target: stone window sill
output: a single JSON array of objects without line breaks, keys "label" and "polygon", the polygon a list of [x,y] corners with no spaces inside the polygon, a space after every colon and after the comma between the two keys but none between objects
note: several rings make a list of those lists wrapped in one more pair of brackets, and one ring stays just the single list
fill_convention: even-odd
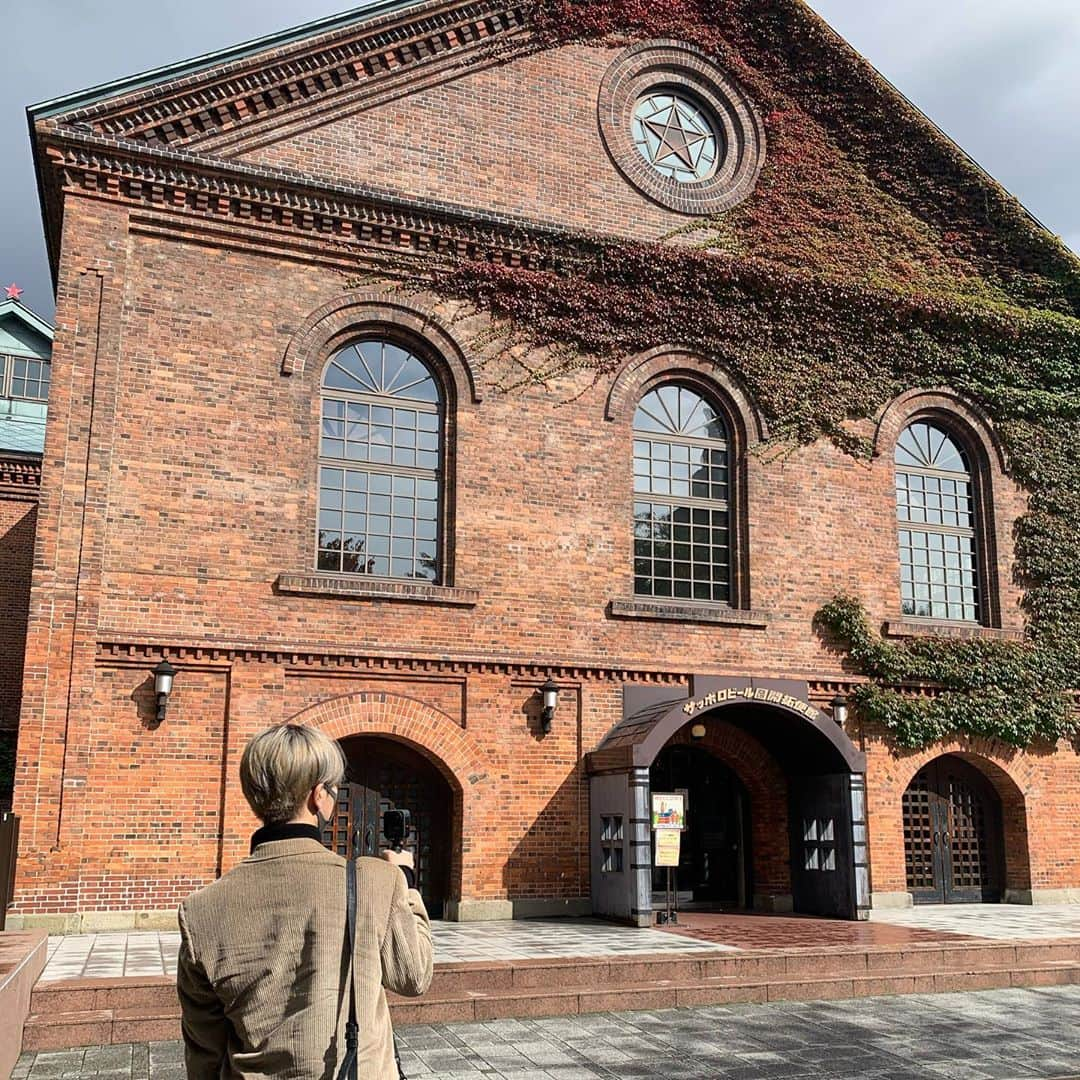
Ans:
[{"label": "stone window sill", "polygon": [[630,599],[613,599],[609,606],[611,617],[683,622],[711,623],[749,629],[764,630],[768,624],[767,616],[761,611],[737,609],[721,604],[660,598],[634,598]]},{"label": "stone window sill", "polygon": [[983,640],[1022,641],[1024,637],[1023,631],[1010,630],[963,623],[929,620],[904,619],[887,621],[884,628],[884,636],[890,638],[942,637],[963,640]]},{"label": "stone window sill", "polygon": [[312,572],[281,573],[274,584],[278,593],[358,599],[428,603],[460,607],[474,607],[480,598],[477,590],[458,588],[429,584]]}]

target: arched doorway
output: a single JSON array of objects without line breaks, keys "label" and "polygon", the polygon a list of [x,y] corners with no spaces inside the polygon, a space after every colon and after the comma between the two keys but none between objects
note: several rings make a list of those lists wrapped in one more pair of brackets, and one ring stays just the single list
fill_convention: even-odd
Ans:
[{"label": "arched doorway", "polygon": [[[807,684],[786,680],[693,676],[688,698],[671,697],[671,688],[623,686],[623,717],[585,759],[590,776],[590,847],[593,911],[647,927],[654,917],[650,824],[651,801],[656,778],[669,790],[680,787],[672,774],[657,776],[652,769],[669,747],[695,745],[725,751],[715,755],[724,766],[731,765],[754,797],[753,848],[742,839],[743,863],[753,860],[753,880],[752,907],[854,919],[868,917],[870,900],[865,788],[866,758],[836,721],[809,702]],[[686,758],[691,775],[695,766]],[[688,821],[697,815],[688,809]]]},{"label": "arched doorway", "polygon": [[337,813],[324,834],[324,843],[339,854],[376,855],[388,844],[383,833],[383,814],[392,808],[410,811],[410,833],[406,841],[416,860],[418,889],[432,918],[442,917],[449,896],[452,847],[453,794],[449,785],[436,766],[423,755],[402,742],[380,736],[362,735],[340,739],[348,764],[346,779],[340,790]]},{"label": "arched doorway", "polygon": [[1002,896],[1004,876],[1004,852],[1001,801],[992,784],[980,771],[955,755],[944,755],[926,764],[911,781],[902,799],[903,824],[907,885],[915,903],[947,903],[998,902]]},{"label": "arched doorway", "polygon": [[[693,902],[728,908],[747,908],[753,894],[750,869],[750,810],[747,792],[735,773],[707,750],[697,746],[675,744],[661,750],[650,769],[650,790],[685,793],[688,829],[682,840],[677,880],[679,892],[690,892]],[[653,867],[653,892],[663,892],[666,882],[666,871]]]}]

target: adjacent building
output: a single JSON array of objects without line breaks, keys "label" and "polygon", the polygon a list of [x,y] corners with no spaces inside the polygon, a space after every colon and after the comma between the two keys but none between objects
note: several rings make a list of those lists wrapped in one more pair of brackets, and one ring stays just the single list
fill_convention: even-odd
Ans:
[{"label": "adjacent building", "polygon": [[21,302],[22,290],[12,284],[0,304],[0,809],[11,809],[27,615],[29,606],[35,528],[51,367],[52,327]]}]

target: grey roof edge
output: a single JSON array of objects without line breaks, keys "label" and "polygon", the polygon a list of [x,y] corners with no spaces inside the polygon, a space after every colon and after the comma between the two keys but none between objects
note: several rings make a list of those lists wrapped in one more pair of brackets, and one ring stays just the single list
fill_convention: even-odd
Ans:
[{"label": "grey roof edge", "polygon": [[0,301],[0,318],[11,315],[19,318],[33,330],[51,342],[54,338],[54,327],[30,308],[17,299]]},{"label": "grey roof edge", "polygon": [[1066,252],[1075,255],[1062,238],[1023,203],[1020,198],[1000,181],[935,120],[917,104],[842,34],[822,14],[803,3],[804,13],[815,19],[829,31],[841,49],[846,50],[868,67],[876,79],[889,91],[917,114],[926,126],[958,152],[981,177],[1014,201],[1026,217],[1039,229],[1051,237],[1058,240]]},{"label": "grey roof edge", "polygon": [[265,52],[379,17],[426,5],[431,0],[368,0],[368,2],[341,14],[326,17],[219,50],[50,99],[26,107],[32,128],[35,121],[60,115],[169,80],[196,74]]}]

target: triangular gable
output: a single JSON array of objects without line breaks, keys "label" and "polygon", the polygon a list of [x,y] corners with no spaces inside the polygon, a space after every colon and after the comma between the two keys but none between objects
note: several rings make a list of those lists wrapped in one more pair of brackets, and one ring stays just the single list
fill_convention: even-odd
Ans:
[{"label": "triangular gable", "polygon": [[[525,223],[620,235],[600,223],[591,231],[555,208],[544,214],[533,204],[489,205],[481,182],[470,199],[435,185],[423,170],[398,173],[384,161],[382,171],[325,169],[304,152],[308,141],[338,132],[362,147],[370,132],[356,118],[374,116],[389,103],[432,95],[439,86],[534,57],[536,6],[474,3],[398,3],[372,5],[181,65],[38,106],[30,111],[39,139],[38,164],[53,264],[57,257],[62,199],[44,169],[40,145],[51,138],[69,142],[68,162],[81,167],[101,145],[129,154],[120,170],[131,176],[131,155],[160,163],[152,177],[176,177],[180,166],[204,167],[244,190],[254,184],[303,183],[309,191],[360,199],[383,194],[402,207],[456,214],[463,224],[505,214],[508,225]],[[779,0],[751,34],[734,35],[760,67],[787,63],[794,71],[782,74],[785,95],[798,95],[816,132],[836,141],[819,160],[844,163],[843,182],[858,186],[854,212],[875,225],[862,239],[863,249],[898,253],[891,264],[836,262],[841,276],[882,281],[904,279],[907,249],[913,263],[936,267],[914,287],[952,291],[958,279],[979,277],[986,263],[1002,298],[1016,280],[1020,302],[1080,310],[1080,262],[809,10],[793,0]],[[808,252],[825,246],[843,256],[843,238],[825,193],[819,215],[782,212],[760,229],[765,245],[722,236],[734,253],[769,262],[768,239],[808,231]],[[865,156],[857,138],[863,115],[885,125],[890,111],[902,117],[903,145],[891,150],[886,138]],[[797,245],[788,244],[775,261],[783,268],[815,272],[815,265],[799,266]],[[288,219],[310,221],[316,230],[341,231],[341,223],[303,212]],[[850,116],[814,107],[831,94],[833,105],[850,92]],[[707,21],[706,4],[683,0],[692,17]],[[624,0],[568,8],[627,10]],[[761,46],[767,35],[791,35],[792,45]],[[187,201],[197,211],[219,205],[212,196]],[[256,196],[240,211],[263,220]],[[503,195],[519,173],[494,179]],[[185,197],[167,190],[164,201],[181,206]],[[553,47],[549,26],[539,47]],[[304,195],[299,204],[317,206],[319,199]],[[658,218],[653,235],[665,234]],[[545,177],[527,177],[543,188]]]},{"label": "triangular gable", "polygon": [[53,329],[46,321],[17,300],[11,299],[0,302],[0,352],[9,355],[47,359],[51,357]]},{"label": "triangular gable", "polygon": [[316,111],[367,92],[372,81],[397,81],[417,67],[454,54],[455,63],[474,46],[521,24],[521,13],[505,12],[503,3],[440,3],[429,0],[378,0],[332,18],[320,20],[229,49],[33,106],[28,110],[33,124],[49,123],[152,147],[184,149],[214,157],[228,155],[222,151],[270,126],[283,124],[292,113]]}]

